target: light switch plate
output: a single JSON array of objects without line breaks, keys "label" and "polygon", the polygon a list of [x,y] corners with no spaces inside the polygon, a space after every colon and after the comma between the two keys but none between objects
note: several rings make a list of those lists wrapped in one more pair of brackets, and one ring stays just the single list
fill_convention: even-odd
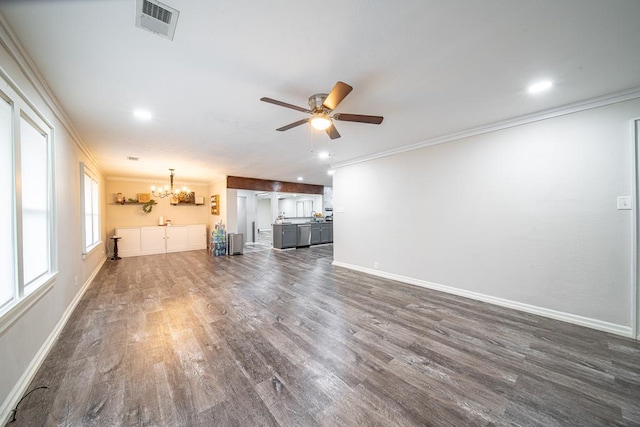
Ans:
[{"label": "light switch plate", "polygon": [[631,196],[618,196],[617,199],[617,209],[620,210],[631,210]]}]

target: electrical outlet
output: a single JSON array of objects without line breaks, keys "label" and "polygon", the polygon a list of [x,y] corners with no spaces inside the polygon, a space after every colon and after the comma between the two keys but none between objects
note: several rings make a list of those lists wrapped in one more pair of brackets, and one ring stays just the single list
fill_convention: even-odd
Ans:
[{"label": "electrical outlet", "polygon": [[379,268],[379,264],[376,260],[373,265],[376,270]]}]

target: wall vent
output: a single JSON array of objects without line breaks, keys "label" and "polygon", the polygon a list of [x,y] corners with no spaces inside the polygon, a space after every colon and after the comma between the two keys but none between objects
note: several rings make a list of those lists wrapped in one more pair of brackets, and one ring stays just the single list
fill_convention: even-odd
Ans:
[{"label": "wall vent", "polygon": [[136,0],[136,26],[143,29],[147,30],[166,38],[173,40],[174,35],[179,14],[180,12],[160,2],[151,0]]}]

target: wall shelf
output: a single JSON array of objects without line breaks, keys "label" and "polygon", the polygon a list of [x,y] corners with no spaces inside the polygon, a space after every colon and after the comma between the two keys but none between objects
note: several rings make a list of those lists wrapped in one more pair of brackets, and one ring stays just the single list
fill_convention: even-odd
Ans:
[{"label": "wall shelf", "polygon": [[212,195],[210,200],[211,208],[211,215],[219,215],[220,209],[219,211],[220,205],[220,196],[218,195]]}]

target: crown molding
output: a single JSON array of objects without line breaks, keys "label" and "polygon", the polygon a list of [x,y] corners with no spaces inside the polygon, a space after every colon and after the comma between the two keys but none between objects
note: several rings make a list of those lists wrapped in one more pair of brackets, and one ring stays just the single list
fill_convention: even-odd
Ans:
[{"label": "crown molding", "polygon": [[[105,177],[106,181],[113,181],[136,182],[140,182],[148,184],[156,184],[168,182],[168,174],[167,176],[161,177],[138,178],[126,177],[119,177],[113,176]],[[184,185],[191,186],[209,186],[209,183],[199,182],[192,182],[180,180],[175,180],[173,185],[180,186]]]},{"label": "crown molding", "polygon": [[[4,16],[0,12],[0,43],[19,67],[24,76],[55,117],[62,125],[69,134],[76,145],[83,153],[94,165],[104,177],[103,173],[98,162],[85,144],[64,110],[62,105],[34,62],[20,43],[18,38],[11,28]],[[38,110],[32,101],[27,98],[28,102],[33,106],[34,110]]]},{"label": "crown molding", "polygon": [[640,87],[636,87],[603,96],[565,105],[558,107],[489,124],[450,134],[429,139],[419,142],[353,159],[332,164],[331,168],[339,168],[369,161],[432,146],[514,127],[535,122],[575,113],[591,109],[640,98]]}]

